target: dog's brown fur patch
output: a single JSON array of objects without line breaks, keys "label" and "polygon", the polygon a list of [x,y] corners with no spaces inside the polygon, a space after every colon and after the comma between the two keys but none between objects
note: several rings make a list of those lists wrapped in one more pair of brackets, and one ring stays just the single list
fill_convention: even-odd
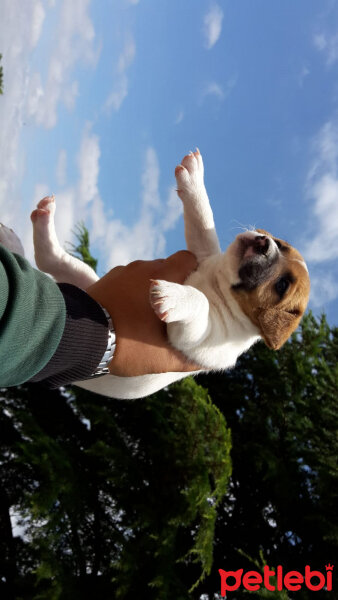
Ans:
[{"label": "dog's brown fur patch", "polygon": [[[245,314],[257,325],[265,342],[269,348],[276,350],[284,344],[297,327],[306,308],[310,290],[310,281],[304,260],[298,251],[286,242],[275,238],[264,230],[256,230],[261,234],[266,235],[275,240],[280,245],[279,258],[274,268],[272,277],[252,290],[240,289],[232,291]],[[289,275],[290,281],[289,287],[281,300],[275,288],[276,282],[285,274]]]}]

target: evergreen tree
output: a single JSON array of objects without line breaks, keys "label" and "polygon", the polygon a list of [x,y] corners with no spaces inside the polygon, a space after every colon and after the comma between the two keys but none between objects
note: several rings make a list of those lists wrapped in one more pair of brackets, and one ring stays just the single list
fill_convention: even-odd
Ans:
[{"label": "evergreen tree", "polygon": [[[230,470],[230,437],[223,418],[207,397],[207,393],[190,379],[146,400],[124,403],[79,391],[78,397],[31,384],[3,391],[2,406],[10,421],[6,428],[14,476],[9,482],[9,465],[2,463],[1,484],[12,495],[8,502],[7,519],[11,506],[20,515],[25,532],[22,539],[9,537],[2,554],[8,569],[2,573],[9,583],[7,572],[13,563],[17,566],[10,579],[15,590],[29,591],[33,598],[84,598],[95,594],[103,598],[130,598],[142,589],[148,598],[189,598],[188,587],[210,570],[216,509],[225,492]],[[14,551],[21,545],[21,556]]]},{"label": "evergreen tree", "polygon": [[78,258],[87,264],[96,271],[98,261],[91,255],[90,248],[89,237],[89,233],[83,222],[80,222],[76,227],[74,232],[76,236],[78,242],[75,246],[75,244],[68,243],[69,247],[70,253],[77,258]]},{"label": "evergreen tree", "polygon": [[[223,413],[232,432],[233,446],[232,453],[233,471],[229,493],[219,512],[216,530],[213,575],[200,590],[211,592],[219,587],[218,568],[233,570],[240,568],[252,569],[252,564],[239,555],[238,549],[255,558],[261,550],[269,565],[283,565],[286,570],[303,570],[306,564],[325,573],[325,563],[337,564],[338,552],[338,521],[337,517],[338,493],[338,329],[329,327],[324,316],[317,320],[309,311],[303,320],[299,331],[278,353],[268,350],[261,342],[240,358],[235,369],[224,375],[201,377],[200,382],[208,389],[212,399]],[[311,598],[311,592],[304,589],[294,594],[297,600]],[[245,597],[244,593],[236,592],[236,600]],[[316,598],[326,597],[324,592],[316,592]]]}]

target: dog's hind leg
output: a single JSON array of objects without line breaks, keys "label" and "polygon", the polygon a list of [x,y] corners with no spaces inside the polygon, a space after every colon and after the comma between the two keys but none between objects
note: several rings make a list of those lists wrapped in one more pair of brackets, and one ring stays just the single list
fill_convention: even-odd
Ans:
[{"label": "dog's hind leg", "polygon": [[59,282],[70,283],[84,289],[88,287],[99,279],[94,270],[83,262],[67,253],[60,245],[56,234],[54,222],[55,206],[55,201],[53,196],[43,198],[38,204],[36,209],[32,212],[31,217],[33,225],[33,236],[36,266],[42,271],[50,274]]}]

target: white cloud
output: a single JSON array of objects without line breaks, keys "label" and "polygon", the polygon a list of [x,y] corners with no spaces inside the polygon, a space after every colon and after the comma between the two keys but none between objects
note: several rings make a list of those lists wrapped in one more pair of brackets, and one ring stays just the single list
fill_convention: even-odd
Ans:
[{"label": "white cloud", "polygon": [[313,39],[315,47],[319,50],[321,51],[325,49],[327,46],[327,41],[324,35],[325,34],[316,34]]},{"label": "white cloud", "polygon": [[208,96],[214,96],[222,100],[224,99],[224,93],[223,89],[220,84],[219,84],[215,82],[211,82],[207,84],[206,85],[202,93],[202,94],[204,98]]},{"label": "white cloud", "polygon": [[159,194],[159,183],[160,173],[157,155],[154,149],[150,147],[146,151],[145,156],[144,167],[142,175],[142,191],[140,213],[138,220],[132,225],[127,227],[118,220],[111,221],[108,225],[109,245],[107,249],[109,252],[109,259],[108,264],[111,267],[117,264],[126,264],[133,260],[141,258],[146,260],[155,258],[164,252],[165,242],[162,230],[157,225],[157,219],[161,206]]},{"label": "white cloud", "polygon": [[306,259],[311,262],[321,262],[338,258],[338,122],[328,121],[323,127],[314,142],[315,158],[308,175],[307,186],[307,195],[312,201],[312,220],[313,224],[310,234],[310,239],[304,244],[303,253]]},{"label": "white cloud", "polygon": [[299,87],[303,87],[304,83],[306,79],[310,74],[310,70],[305,64],[302,69],[299,76],[298,81],[298,83]]},{"label": "white cloud", "polygon": [[335,175],[338,174],[338,122],[334,119],[327,122],[321,129],[318,135],[315,137],[313,145],[315,155],[315,159],[309,174],[308,182],[311,182],[314,178],[319,176],[324,173],[329,172]]},{"label": "white cloud", "polygon": [[[31,52],[37,44],[42,31],[45,13],[42,3],[38,0],[27,0],[23,3],[19,0],[2,0],[0,26],[1,52],[3,56],[2,62],[4,73],[4,94],[1,98],[0,125],[1,134],[0,143],[0,207],[2,220],[12,226],[21,207],[19,202],[17,189],[24,169],[24,158],[19,144],[21,129],[26,117],[29,94],[31,90],[31,82],[28,63]],[[15,214],[9,202],[15,197],[16,202],[16,209]]]},{"label": "white cloud", "polygon": [[109,112],[112,108],[115,112],[119,110],[128,94],[128,80],[125,74],[122,74],[115,83],[113,88],[108,97],[105,103],[105,110]]},{"label": "white cloud", "polygon": [[44,95],[43,85],[42,85],[40,73],[36,72],[32,74],[27,82],[27,94],[26,111],[28,118],[33,117],[37,114],[40,104],[43,101]]},{"label": "white cloud", "polygon": [[326,33],[321,33],[315,35],[313,40],[314,44],[318,51],[323,52],[326,62],[327,66],[330,67],[337,62],[338,58],[338,34],[331,35]]},{"label": "white cloud", "polygon": [[105,253],[106,250],[105,248],[104,239],[107,234],[107,217],[106,212],[103,201],[100,196],[94,197],[91,207],[90,216],[91,220],[90,235],[91,242],[95,243],[99,241],[103,247]]},{"label": "white cloud", "polygon": [[160,169],[156,152],[151,146],[146,150],[145,161],[145,165],[142,177],[142,207],[143,211],[147,211],[149,208],[158,209],[160,205],[159,188]]},{"label": "white cloud", "polygon": [[59,153],[58,159],[56,167],[56,175],[57,181],[59,186],[63,186],[66,184],[67,176],[67,154],[66,152],[63,148]]},{"label": "white cloud", "polygon": [[125,44],[124,48],[122,52],[119,57],[117,68],[119,73],[123,73],[127,70],[134,60],[135,56],[136,49],[134,40],[130,37]]},{"label": "white cloud", "polygon": [[204,17],[204,29],[205,44],[207,49],[211,49],[215,45],[219,38],[222,30],[223,12],[219,5],[215,4],[211,6],[208,12]]},{"label": "white cloud", "polygon": [[[4,94],[1,98],[0,127],[1,131],[0,146],[0,207],[2,219],[11,226],[15,226],[20,236],[24,227],[16,217],[18,212],[22,213],[20,203],[21,193],[20,188],[25,169],[25,158],[20,141],[22,127],[27,123],[31,128],[35,124],[48,128],[56,125],[59,102],[64,102],[70,109],[74,104],[78,90],[72,74],[76,63],[81,61],[91,65],[95,64],[99,53],[94,49],[95,35],[94,29],[88,14],[89,0],[78,0],[71,2],[65,0],[54,8],[54,3],[43,3],[39,0],[2,0],[1,5],[0,34],[4,73]],[[50,54],[48,54],[48,45],[44,44],[45,54],[46,78],[37,70],[33,71],[32,66],[36,53],[31,53],[38,45],[47,22],[53,24],[50,42]],[[7,199],[15,199],[17,210],[15,214]]]},{"label": "white cloud", "polygon": [[134,223],[126,225],[118,217],[118,206],[114,207],[115,211],[114,218],[108,220],[106,211],[101,199],[97,197],[92,204],[92,225],[91,232],[92,240],[99,244],[103,253],[107,258],[106,269],[111,268],[119,264],[126,264],[136,259],[150,260],[160,256],[165,252],[165,233],[175,225],[182,212],[179,199],[173,197],[174,191],[170,189],[166,203],[162,203],[159,190],[160,184],[160,172],[157,154],[153,148],[149,147],[145,152],[144,167],[141,180],[142,188],[139,214]]},{"label": "white cloud", "polygon": [[[98,185],[100,150],[98,137],[90,132],[90,127],[87,123],[84,130],[79,150],[76,159],[78,170],[78,178],[74,185],[63,187],[66,182],[66,168],[67,156],[65,150],[60,151],[56,168],[57,181],[61,188],[52,191],[49,186],[44,183],[40,183],[35,186],[34,195],[30,210],[35,208],[40,199],[47,195],[55,193],[56,207],[55,220],[57,233],[59,241],[62,246],[74,239],[73,231],[77,223],[84,221],[90,226],[88,221],[92,214],[92,206],[98,202],[102,202],[99,195]],[[31,229],[26,227],[23,241],[27,257],[31,260],[33,256],[32,235]]]},{"label": "white cloud", "polygon": [[331,120],[324,125],[315,139],[313,145],[315,157],[308,174],[306,189],[307,196],[311,203],[309,223],[301,252],[310,265],[311,285],[311,304],[315,307],[323,306],[338,297],[337,270],[336,263],[338,256],[338,120]]},{"label": "white cloud", "polygon": [[56,195],[56,202],[55,225],[60,244],[64,247],[68,243],[72,241],[74,237],[73,233],[75,226],[82,218],[83,214],[79,208],[77,195],[73,188],[69,188],[61,191],[58,191]]},{"label": "white cloud", "polygon": [[[59,106],[61,102],[71,108],[74,104],[79,90],[73,75],[74,70],[80,61],[93,66],[99,54],[95,47],[95,31],[89,15],[89,0],[60,1],[59,3],[36,0],[2,0],[0,26],[1,50],[3,57],[5,94],[1,97],[0,125],[2,134],[0,140],[0,202],[1,220],[14,228],[23,241],[28,258],[33,259],[32,233],[29,221],[29,213],[43,196],[55,193],[57,207],[56,214],[56,226],[61,245],[74,239],[72,231],[79,220],[84,220],[89,228],[92,240],[101,245],[107,260],[106,266],[128,262],[134,258],[155,258],[165,251],[165,233],[174,226],[181,213],[179,201],[174,199],[172,189],[167,197],[161,198],[160,189],[160,170],[156,151],[150,147],[145,152],[140,209],[133,224],[127,226],[119,216],[119,206],[114,207],[113,216],[104,205],[98,187],[100,152],[100,142],[89,126],[85,127],[76,158],[78,172],[74,182],[70,183],[67,174],[68,157],[65,149],[59,150],[55,166],[56,188],[51,189],[47,181],[41,181],[35,186],[31,204],[23,209],[20,203],[22,185],[25,169],[25,157],[22,150],[21,130],[26,121],[33,133],[35,124],[48,129],[57,124]],[[128,38],[116,64],[116,81],[120,81],[120,100],[115,99],[115,107],[119,107],[128,91],[127,71],[135,58],[135,45],[133,39]],[[50,50],[44,45],[45,70],[33,69],[34,59],[32,52],[39,44],[44,28],[52,32],[50,40]],[[54,27],[49,29],[52,18]]]},{"label": "white cloud", "polygon": [[56,202],[57,206],[56,217],[56,225],[60,243],[70,242],[73,238],[73,231],[77,223],[81,221],[86,221],[89,228],[90,226],[88,220],[92,214],[92,206],[97,202],[101,201],[98,188],[99,166],[99,161],[101,153],[98,136],[90,132],[90,127],[87,123],[85,127],[76,161],[78,168],[78,179],[74,186],[61,190],[56,193]]},{"label": "white cloud", "polygon": [[325,275],[311,275],[311,305],[315,308],[323,307],[333,300],[335,300],[338,296],[338,283],[335,276],[331,273],[325,273]]},{"label": "white cloud", "polygon": [[128,94],[128,78],[126,72],[134,60],[136,52],[135,43],[132,37],[129,37],[119,57],[114,77],[114,81],[112,89],[108,96],[104,106],[104,109],[109,112],[112,109],[118,111]]},{"label": "white cloud", "polygon": [[223,86],[218,83],[214,81],[209,82],[205,84],[201,94],[201,103],[209,96],[214,97],[222,101],[226,100],[230,95],[237,83],[237,76],[234,76],[226,82],[225,86]]},{"label": "white cloud", "polygon": [[76,99],[79,95],[79,86],[77,81],[73,81],[67,88],[65,88],[62,98],[62,100],[65,105],[69,111],[73,110],[75,106],[76,100]]},{"label": "white cloud", "polygon": [[181,123],[183,121],[184,117],[184,111],[182,110],[180,110],[174,122],[177,125]]},{"label": "white cloud", "polygon": [[312,209],[312,216],[315,225],[312,238],[304,246],[303,253],[306,259],[311,262],[321,262],[331,260],[338,258],[338,179],[331,174],[327,173],[321,177],[317,183],[313,185],[312,194],[314,201]]},{"label": "white cloud", "polygon": [[95,135],[90,133],[90,126],[86,125],[85,131],[82,139],[79,153],[77,159],[77,164],[79,169],[80,179],[77,187],[78,201],[79,206],[84,207],[88,206],[99,194],[98,187],[99,163],[100,155],[99,138]]},{"label": "white cloud", "polygon": [[31,35],[31,43],[34,48],[37,44],[39,39],[42,31],[42,28],[45,17],[45,11],[41,3],[37,2],[33,8],[32,20]]},{"label": "white cloud", "polygon": [[99,50],[94,48],[95,34],[92,22],[88,14],[89,0],[78,0],[74,2],[63,0],[60,11],[58,24],[55,32],[51,55],[49,59],[48,70],[45,84],[42,84],[40,73],[34,75],[39,84],[35,102],[30,104],[30,116],[34,118],[37,124],[49,129],[55,127],[57,120],[57,108],[61,101],[69,108],[73,108],[78,91],[78,83],[72,79],[72,72],[78,61],[94,66],[98,60]]},{"label": "white cloud", "polygon": [[177,192],[175,187],[172,187],[169,191],[168,198],[166,204],[165,211],[165,215],[162,221],[162,229],[164,232],[174,228],[178,220],[183,213],[183,206],[181,201],[178,197]]}]

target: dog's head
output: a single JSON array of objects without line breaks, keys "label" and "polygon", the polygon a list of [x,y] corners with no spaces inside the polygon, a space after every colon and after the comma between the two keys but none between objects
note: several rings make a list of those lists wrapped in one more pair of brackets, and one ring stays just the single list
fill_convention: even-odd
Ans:
[{"label": "dog's head", "polygon": [[282,346],[297,327],[306,308],[309,297],[310,287],[310,282],[307,268],[304,260],[297,250],[287,243],[275,237],[263,230],[259,230],[240,233],[228,249],[231,260],[231,269],[233,281],[231,291],[243,311],[258,328],[262,337],[269,348],[278,349]]}]

